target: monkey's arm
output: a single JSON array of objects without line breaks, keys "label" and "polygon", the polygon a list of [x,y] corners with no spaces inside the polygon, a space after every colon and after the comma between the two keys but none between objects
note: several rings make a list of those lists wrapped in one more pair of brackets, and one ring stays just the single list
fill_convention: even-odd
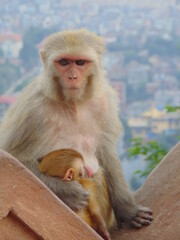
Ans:
[{"label": "monkey's arm", "polygon": [[[82,208],[88,204],[89,193],[77,182],[75,181],[71,181],[67,182],[55,177],[51,177],[39,172],[37,161],[32,161],[27,160],[23,161],[20,161],[31,171],[45,184],[69,207],[73,210],[76,211],[80,210]],[[14,151],[9,150],[9,144],[6,145],[8,146],[4,145],[4,149],[8,152],[10,153],[18,159],[18,157],[21,154],[17,152],[17,145]],[[8,139],[13,142],[14,139]],[[24,140],[26,139],[22,139],[22,141]],[[21,148],[21,146],[18,147]]]},{"label": "monkey's arm", "polygon": [[38,164],[35,162],[25,162],[24,165],[29,169],[44,183],[70,208],[75,211],[77,211],[87,205],[89,194],[77,181],[64,181],[57,177],[52,177],[47,175],[40,172],[38,168]]},{"label": "monkey's arm", "polygon": [[[59,179],[52,177],[47,176],[44,174],[40,173],[37,167],[37,159],[41,157],[45,151],[43,143],[48,143],[44,146],[49,146],[49,141],[44,137],[44,133],[47,129],[46,125],[43,124],[42,111],[39,111],[41,104],[41,99],[37,99],[33,95],[31,99],[24,99],[27,101],[18,100],[18,104],[9,110],[0,129],[0,148],[10,153],[20,161],[27,167],[49,187],[64,203],[68,205],[71,209],[76,210],[81,208],[85,205],[87,205],[88,197],[88,193],[81,185],[76,182],[65,182]],[[35,98],[37,101],[33,102]]]},{"label": "monkey's arm", "polygon": [[114,210],[115,215],[118,225],[120,226],[122,222],[127,222],[128,224],[138,228],[142,227],[144,225],[149,225],[152,219],[152,213],[149,209],[138,206],[135,201],[133,195],[129,189],[124,177],[123,171],[121,165],[121,163],[118,157],[116,146],[118,136],[122,128],[118,115],[118,110],[117,112],[115,97],[111,92],[109,98],[110,105],[108,108],[104,123],[100,144],[97,151],[97,155],[100,165],[104,168],[110,197],[111,203]]}]

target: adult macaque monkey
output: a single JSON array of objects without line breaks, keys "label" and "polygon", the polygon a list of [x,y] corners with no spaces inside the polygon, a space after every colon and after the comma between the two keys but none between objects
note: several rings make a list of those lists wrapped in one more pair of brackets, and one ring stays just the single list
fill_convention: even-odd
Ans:
[{"label": "adult macaque monkey", "polygon": [[104,169],[109,193],[112,206],[119,226],[123,221],[138,228],[150,224],[152,217],[152,212],[148,209],[138,206],[135,202],[133,196],[126,183],[116,149],[116,145],[119,134],[121,131],[121,124],[118,116],[117,97],[114,90],[110,86],[105,77],[101,61],[102,55],[104,48],[104,44],[101,38],[86,30],[81,30],[61,32],[51,35],[45,42],[41,54],[44,68],[42,74],[34,80],[29,86],[25,88],[15,104],[8,112],[4,119],[0,129],[0,147],[8,152],[17,158],[33,172],[61,199],[73,210],[81,208],[87,204],[88,194],[86,190],[79,184],[75,182],[67,182],[44,175],[37,170],[37,159],[56,149],[69,148],[76,150],[82,154],[86,165],[91,170],[93,174],[97,172],[99,165]]}]

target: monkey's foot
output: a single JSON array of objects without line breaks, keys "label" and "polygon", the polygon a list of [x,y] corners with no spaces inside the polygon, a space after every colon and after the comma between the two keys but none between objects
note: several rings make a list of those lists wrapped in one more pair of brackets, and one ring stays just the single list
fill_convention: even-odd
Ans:
[{"label": "monkey's foot", "polygon": [[131,222],[131,226],[132,226],[139,229],[140,228],[144,226],[146,226],[150,225],[152,220],[153,220],[152,213],[152,212],[149,208],[141,207],[138,212],[136,216],[135,216]]}]

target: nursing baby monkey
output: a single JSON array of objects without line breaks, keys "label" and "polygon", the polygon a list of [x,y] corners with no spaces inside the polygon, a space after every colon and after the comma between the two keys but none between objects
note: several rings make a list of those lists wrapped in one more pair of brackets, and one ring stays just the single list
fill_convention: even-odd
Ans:
[{"label": "nursing baby monkey", "polygon": [[81,186],[77,181],[72,181],[68,182],[63,180],[45,175],[38,170],[37,164],[37,159],[41,158],[50,152],[58,149],[71,148],[81,153],[83,157],[85,166],[88,169],[94,174],[98,171],[99,166],[103,168],[108,189],[111,205],[114,211],[115,217],[119,227],[123,223],[139,228],[145,225],[149,225],[152,220],[152,212],[147,208],[142,207],[137,204],[125,180],[120,161],[118,157],[116,146],[119,135],[122,129],[118,114],[118,110],[117,95],[108,82],[105,76],[105,72],[102,65],[102,56],[104,49],[104,43],[102,39],[95,34],[83,29],[79,30],[60,32],[53,34],[46,39],[43,47],[40,52],[43,65],[43,69],[42,74],[33,80],[23,91],[14,105],[10,108],[5,117],[0,128],[0,148],[8,152],[17,158],[35,174],[67,205],[74,210],[78,210],[87,205],[88,199],[88,191]]},{"label": "nursing baby monkey", "polygon": [[78,211],[77,210],[77,214],[89,225],[105,240],[110,240],[110,236],[108,231],[113,225],[114,221],[114,217],[108,194],[107,187],[104,175],[101,167],[96,174],[96,178],[86,178],[91,177],[91,173],[89,169],[86,169],[82,155],[76,151],[72,149],[63,149],[54,151],[48,154],[43,158],[37,161],[41,163],[39,163],[38,167],[41,172],[53,177],[59,177],[65,181],[78,181],[84,188],[88,190],[89,194],[89,198],[88,205]]}]

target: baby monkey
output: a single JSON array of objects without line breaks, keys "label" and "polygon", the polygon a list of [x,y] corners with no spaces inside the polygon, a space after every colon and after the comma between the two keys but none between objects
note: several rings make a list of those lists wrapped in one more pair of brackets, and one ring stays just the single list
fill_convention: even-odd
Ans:
[{"label": "baby monkey", "polygon": [[78,181],[85,189],[89,191],[89,201],[87,206],[77,212],[78,215],[101,236],[104,240],[110,240],[110,235],[108,231],[114,224],[114,216],[112,208],[110,202],[105,177],[101,167],[93,178],[87,178],[91,176],[91,174],[84,166],[84,161],[82,155],[78,152],[72,149],[61,149],[49,153],[39,161],[38,167],[41,172],[53,177],[59,177],[63,180],[68,181]]}]

